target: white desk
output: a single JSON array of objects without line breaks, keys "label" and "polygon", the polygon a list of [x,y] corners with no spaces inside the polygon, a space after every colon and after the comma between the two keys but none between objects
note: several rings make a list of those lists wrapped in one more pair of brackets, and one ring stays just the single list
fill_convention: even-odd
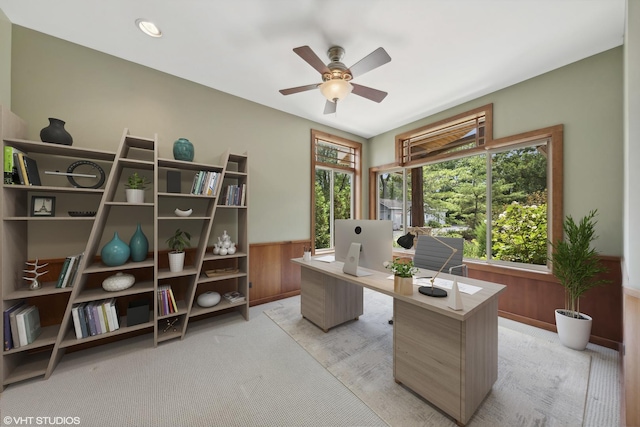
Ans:
[{"label": "white desk", "polygon": [[[356,277],[342,273],[343,264],[339,262],[328,263],[313,260],[305,262],[298,258],[291,261],[301,266],[301,309],[302,315],[325,331],[344,322],[358,318],[363,312],[363,287],[392,296],[394,300],[393,348],[394,378],[451,416],[461,425],[466,424],[487,394],[497,379],[498,351],[498,297],[507,287],[495,283],[458,277],[460,281],[483,289],[472,295],[462,294],[464,310],[454,311],[447,306],[447,298],[432,298],[421,294],[416,290],[412,296],[398,295],[393,290],[393,280],[388,279],[390,273],[374,272],[370,276]],[[441,273],[440,277],[451,279],[455,277]],[[421,274],[429,275],[423,270]]]}]

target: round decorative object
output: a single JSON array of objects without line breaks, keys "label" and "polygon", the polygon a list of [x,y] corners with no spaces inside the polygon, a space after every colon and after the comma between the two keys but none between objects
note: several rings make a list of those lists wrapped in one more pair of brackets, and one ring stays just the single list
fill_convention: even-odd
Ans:
[{"label": "round decorative object", "polygon": [[68,211],[69,216],[74,217],[92,217],[96,215],[96,211]]},{"label": "round decorative object", "polygon": [[73,137],[64,129],[65,122],[59,119],[53,118],[49,118],[50,125],[46,127],[41,130],[40,135],[41,141],[46,142],[72,146],[73,141]]},{"label": "round decorative object", "polygon": [[74,187],[81,188],[90,188],[95,189],[99,188],[104,184],[106,176],[104,170],[97,164],[88,160],[82,160],[72,163],[67,170],[67,176],[68,180]]},{"label": "round decorative object", "polygon": [[184,138],[179,138],[174,142],[173,149],[173,155],[175,160],[189,161],[193,161],[194,155],[194,147],[192,143],[188,139]]},{"label": "round decorative object", "polygon": [[102,262],[108,266],[118,266],[126,263],[130,255],[130,249],[128,245],[120,239],[117,232],[115,232],[113,239],[102,248],[101,253]]},{"label": "round decorative object", "polygon": [[218,292],[208,291],[198,296],[197,301],[198,305],[202,307],[210,307],[214,306],[220,302],[222,296]]},{"label": "round decorative object", "polygon": [[119,272],[114,275],[107,278],[102,282],[102,286],[104,290],[112,292],[124,290],[129,288],[133,286],[135,282],[135,277],[132,275]]},{"label": "round decorative object", "polygon": [[192,209],[185,210],[181,210],[177,208],[174,210],[175,215],[182,217],[187,217],[191,215],[193,211]]},{"label": "round decorative object", "polygon": [[134,262],[139,262],[143,261],[147,258],[148,250],[148,246],[149,246],[147,237],[144,234],[141,229],[141,225],[138,223],[136,231],[132,236],[129,243],[130,252],[131,260]]}]

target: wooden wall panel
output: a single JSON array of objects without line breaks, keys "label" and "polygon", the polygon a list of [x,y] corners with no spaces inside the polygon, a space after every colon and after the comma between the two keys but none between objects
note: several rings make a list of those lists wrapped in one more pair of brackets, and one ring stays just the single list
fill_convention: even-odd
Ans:
[{"label": "wooden wall panel", "polygon": [[[554,309],[564,307],[564,290],[553,275],[541,272],[524,271],[511,268],[468,262],[469,276],[506,285],[507,289],[501,296],[499,302],[500,315],[515,320],[556,332]],[[594,288],[587,292],[580,302],[580,311],[594,318],[590,342],[618,350],[623,339],[622,332],[622,282],[620,258],[603,256],[600,259],[609,271],[601,276],[612,281],[604,286]]]},{"label": "wooden wall panel", "polygon": [[640,334],[637,332],[640,324],[640,290],[628,288],[624,288],[624,293],[623,297],[624,305],[624,343],[625,349],[623,357],[623,376],[624,398],[622,403],[623,409],[623,416],[621,425],[628,426],[640,426],[640,407],[637,402],[640,402]]},{"label": "wooden wall panel", "polygon": [[304,247],[310,247],[310,239],[301,241],[270,242],[268,243],[250,244],[250,258],[249,273],[252,286],[250,290],[250,306],[256,305],[300,294],[300,267],[290,262],[291,258],[298,258],[302,257]]}]

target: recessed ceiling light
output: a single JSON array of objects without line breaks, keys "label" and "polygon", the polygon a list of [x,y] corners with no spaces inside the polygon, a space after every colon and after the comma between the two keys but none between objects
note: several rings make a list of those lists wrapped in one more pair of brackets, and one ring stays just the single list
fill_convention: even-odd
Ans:
[{"label": "recessed ceiling light", "polygon": [[144,19],[140,18],[135,21],[138,28],[143,32],[148,35],[152,37],[161,37],[162,33],[160,29],[153,23]]}]

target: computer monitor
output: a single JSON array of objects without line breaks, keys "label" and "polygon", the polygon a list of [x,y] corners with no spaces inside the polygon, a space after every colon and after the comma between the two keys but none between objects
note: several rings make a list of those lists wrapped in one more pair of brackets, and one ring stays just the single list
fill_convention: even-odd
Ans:
[{"label": "computer monitor", "polygon": [[357,268],[361,267],[378,271],[386,271],[384,263],[392,260],[393,236],[392,220],[335,220],[335,260],[345,262],[344,273],[359,276],[372,274]]}]

